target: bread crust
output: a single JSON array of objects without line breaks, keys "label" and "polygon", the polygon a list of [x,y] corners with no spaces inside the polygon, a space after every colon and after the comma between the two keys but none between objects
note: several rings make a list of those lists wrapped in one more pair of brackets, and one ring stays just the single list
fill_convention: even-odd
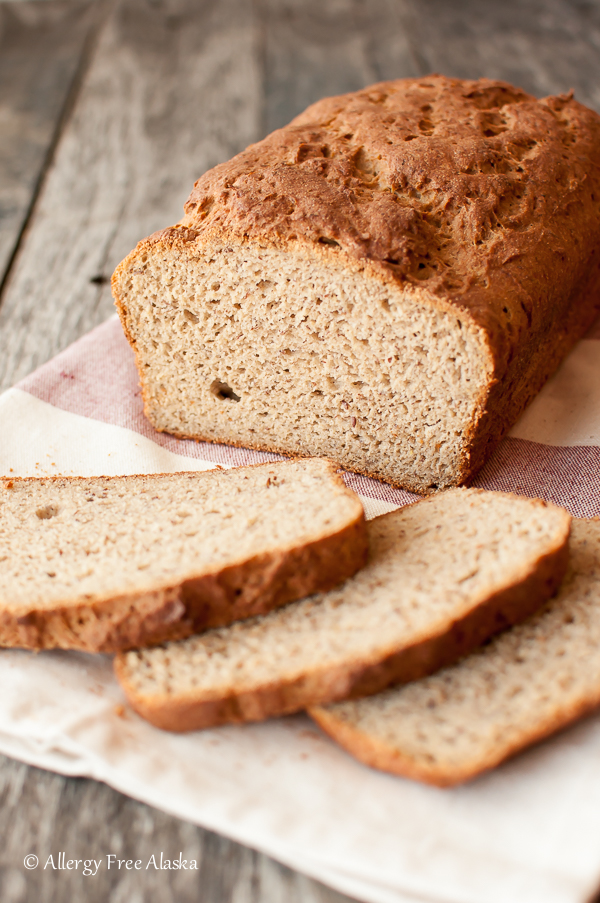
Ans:
[{"label": "bread crust", "polygon": [[345,699],[374,694],[395,683],[403,683],[423,677],[457,660],[496,633],[527,618],[555,593],[566,572],[568,561],[568,542],[571,517],[564,511],[564,528],[557,540],[556,547],[538,560],[533,568],[514,585],[493,595],[443,632],[430,634],[411,646],[398,651],[391,650],[387,656],[373,661],[360,661],[336,667],[316,668],[297,679],[266,684],[250,691],[233,692],[229,695],[212,698],[207,694],[168,695],[147,697],[137,692],[127,679],[127,668],[122,657],[115,658],[115,672],[133,709],[152,724],[163,729],[179,732],[216,726],[221,724],[263,720],[273,716],[293,713],[308,707],[312,715],[314,707]]},{"label": "bread crust", "polygon": [[[384,83],[315,104],[289,124],[198,179],[180,223],[145,239],[116,270],[113,285],[116,303],[133,349],[136,343],[127,323],[127,301],[121,290],[122,277],[148,252],[192,255],[199,247],[249,244],[326,258],[341,266],[362,269],[369,277],[412,292],[418,303],[454,313],[463,323],[482,332],[489,350],[491,375],[464,441],[464,454],[454,476],[454,485],[469,481],[600,310],[600,117],[567,95],[537,99],[501,81],[448,79],[439,75]],[[258,440],[251,446],[266,451],[290,451]],[[423,492],[428,487],[402,482],[403,488]],[[145,396],[147,416],[157,424],[149,399]],[[217,441],[200,433],[189,437]]]},{"label": "bread crust", "polygon": [[[90,600],[80,600],[50,609],[23,606],[13,611],[4,609],[0,614],[0,646],[38,649],[60,648],[109,653],[183,638],[211,627],[222,626],[243,618],[265,613],[286,603],[318,591],[330,589],[357,571],[366,561],[368,545],[364,513],[357,497],[356,517],[341,530],[292,548],[272,550],[209,573],[193,574],[180,583],[158,587],[152,592],[131,592],[124,595]],[[86,480],[90,478],[49,477],[45,481]],[[345,486],[331,463],[331,471],[345,491],[353,495]],[[19,478],[19,482],[36,482],[36,478]],[[126,481],[140,478],[133,476],[117,478]],[[0,485],[15,482],[4,478]],[[274,466],[258,464],[251,468]]]}]

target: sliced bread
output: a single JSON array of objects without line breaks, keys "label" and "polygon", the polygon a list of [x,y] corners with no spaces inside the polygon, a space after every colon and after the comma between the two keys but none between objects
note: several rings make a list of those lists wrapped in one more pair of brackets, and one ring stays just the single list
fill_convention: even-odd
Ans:
[{"label": "sliced bread", "polygon": [[329,589],[355,572],[366,561],[367,543],[363,510],[359,498],[345,486],[334,465],[322,459],[307,459],[228,470],[160,475],[86,478],[8,479],[0,481],[0,645],[34,648],[73,648],[91,651],[113,651],[185,636],[202,629],[266,611],[317,590]]},{"label": "sliced bread", "polygon": [[322,728],[354,756],[377,768],[444,787],[463,782],[495,766],[518,751],[556,731],[600,705],[600,521],[573,521],[569,572],[557,596],[529,620],[507,632],[456,665],[405,687],[391,689],[368,699],[344,702],[327,708],[315,707],[309,712]]},{"label": "sliced bread", "polygon": [[376,692],[392,683],[418,678],[460,657],[498,630],[520,620],[538,608],[554,591],[565,573],[570,517],[565,511],[536,500],[472,489],[448,491],[404,509],[381,516],[368,524],[370,550],[368,565],[338,589],[285,606],[276,612],[154,649],[129,652],[116,658],[116,673],[134,710],[159,727],[180,731],[225,723],[257,720],[344,698]]}]

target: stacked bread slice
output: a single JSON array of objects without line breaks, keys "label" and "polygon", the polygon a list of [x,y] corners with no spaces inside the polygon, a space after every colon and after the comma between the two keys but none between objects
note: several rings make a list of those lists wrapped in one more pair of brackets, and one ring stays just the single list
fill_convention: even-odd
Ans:
[{"label": "stacked bread slice", "polygon": [[566,567],[570,516],[563,510],[536,500],[472,489],[449,491],[374,520],[368,525],[370,549],[368,565],[338,588],[291,604],[279,610],[157,648],[127,652],[116,659],[116,673],[133,707],[155,725],[172,730],[186,730],[225,723],[256,720],[350,697],[375,693],[392,684],[416,679],[456,660],[499,630],[524,619],[557,589]]},{"label": "stacked bread slice", "polygon": [[308,594],[332,587],[355,572],[366,560],[367,545],[364,512],[359,498],[345,486],[334,464],[322,459],[306,459],[228,470],[141,476],[82,478],[13,479],[0,481],[0,645],[39,649],[56,647],[105,652],[151,644],[263,612]]},{"label": "stacked bread slice", "polygon": [[368,699],[344,702],[330,707],[314,707],[310,714],[332,737],[362,761],[384,770],[444,787],[463,782],[495,766],[510,755],[556,731],[600,705],[600,521],[573,521],[569,572],[557,596],[538,613],[452,667],[404,687],[391,689]]}]

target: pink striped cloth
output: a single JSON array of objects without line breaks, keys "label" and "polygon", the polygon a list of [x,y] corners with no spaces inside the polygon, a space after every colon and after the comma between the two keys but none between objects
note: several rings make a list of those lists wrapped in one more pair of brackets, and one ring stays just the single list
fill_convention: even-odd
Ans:
[{"label": "pink striped cloth", "polygon": [[[18,384],[18,388],[60,409],[106,423],[124,427],[179,455],[214,463],[237,466],[278,459],[277,455],[222,445],[182,440],[155,431],[145,417],[133,354],[122,332],[118,319],[113,317],[78,341]],[[559,446],[508,436],[478,476],[474,485],[487,489],[510,491],[551,501],[563,506],[576,516],[585,517],[600,515],[600,444]],[[375,480],[354,474],[346,474],[347,484],[363,496],[400,506],[414,500],[415,496]],[[600,319],[588,333],[587,340],[598,340],[600,336]],[[597,377],[600,382],[600,360]]]}]

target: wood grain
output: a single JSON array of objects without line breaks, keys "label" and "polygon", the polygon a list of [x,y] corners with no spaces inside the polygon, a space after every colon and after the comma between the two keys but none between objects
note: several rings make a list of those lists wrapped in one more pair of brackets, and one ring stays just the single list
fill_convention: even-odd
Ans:
[{"label": "wood grain", "polygon": [[257,28],[251,5],[241,0],[163,0],[120,0],[106,24],[72,116],[62,135],[37,204],[34,217],[5,288],[0,315],[0,384],[5,388],[113,313],[108,279],[116,264],[142,237],[178,219],[193,181],[207,168],[238,151],[259,136],[261,82],[256,45]]},{"label": "wood grain", "polygon": [[[287,121],[320,96],[348,91],[378,80],[437,71],[468,77],[483,75],[508,79],[539,95],[575,88],[580,99],[600,110],[600,0],[358,0],[107,0],[109,16],[104,25],[94,24],[93,58],[84,66],[88,0],[49,0],[39,4],[26,1],[15,6],[0,5],[0,118],[13,123],[5,134],[0,127],[0,204],[6,212],[0,230],[0,273],[35,199],[35,205],[0,301],[0,380],[7,387],[113,312],[106,280],[115,265],[142,236],[177,219],[193,181],[201,172]],[[9,903],[84,900],[90,903],[170,903],[341,903],[349,899],[275,863],[267,857],[129,799],[100,783],[55,775],[0,757],[0,820],[4,842],[0,852],[0,899]],[[103,871],[92,879],[73,872],[25,871],[22,861],[28,851],[43,858],[64,849],[73,857],[100,858],[110,852],[147,861],[152,853],[199,859],[200,872]],[[12,84],[7,52],[18,56],[19,85]],[[46,177],[39,195],[35,189],[41,172]]]},{"label": "wood grain", "polygon": [[265,134],[284,125],[309,105],[325,96],[349,92],[384,79],[413,76],[419,74],[403,23],[403,4],[393,0],[333,0],[324,2],[290,0],[260,0],[260,8],[265,74],[265,107],[263,129]]},{"label": "wood grain", "polygon": [[0,3],[0,284],[11,260],[60,127],[61,118],[84,61],[90,33],[97,20],[97,10],[89,0],[74,5],[64,0],[50,0],[44,3]]},{"label": "wood grain", "polygon": [[561,93],[574,88],[578,100],[600,111],[600,5],[597,0],[590,2],[570,0],[462,0],[458,3],[449,3],[444,0],[405,0],[411,24],[410,39],[417,51],[424,71],[438,71],[458,77],[475,78],[483,76],[507,80],[538,96]]}]

